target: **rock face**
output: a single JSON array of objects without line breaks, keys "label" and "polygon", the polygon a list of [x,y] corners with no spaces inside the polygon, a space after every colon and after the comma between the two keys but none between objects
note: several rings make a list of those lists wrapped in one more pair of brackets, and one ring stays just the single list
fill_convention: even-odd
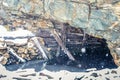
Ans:
[{"label": "rock face", "polygon": [[[120,50],[117,48],[120,48],[120,31],[119,14],[120,14],[118,9],[120,8],[120,4],[119,0],[84,0],[86,1],[80,0],[29,0],[5,0],[1,2],[2,6],[0,13],[0,18],[1,17],[4,18],[8,18],[10,14],[19,16],[26,15],[26,14],[30,16],[26,16],[28,19],[32,17],[32,18],[36,19],[36,15],[37,17],[41,17],[47,19],[53,19],[62,22],[66,22],[75,27],[82,28],[86,31],[85,32],[93,36],[104,38],[107,40],[108,46],[110,49],[114,59],[115,59],[115,63],[117,61],[118,65],[120,65],[119,61],[120,57],[118,55],[120,52]],[[7,17],[2,17],[6,13]],[[117,55],[117,59],[115,56]],[[1,14],[1,13],[5,13],[4,14]],[[7,14],[8,12],[8,16]]]}]

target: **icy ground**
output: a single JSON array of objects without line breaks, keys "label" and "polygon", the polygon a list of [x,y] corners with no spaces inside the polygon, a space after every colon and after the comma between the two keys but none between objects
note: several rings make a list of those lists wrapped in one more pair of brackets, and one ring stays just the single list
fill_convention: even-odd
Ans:
[{"label": "icy ground", "polygon": [[110,69],[106,68],[101,70],[97,70],[96,68],[86,69],[87,70],[78,68],[62,65],[47,65],[44,63],[43,65],[43,62],[37,61],[35,62],[34,63],[32,62],[28,63],[23,65],[22,64],[18,65],[14,65],[8,66],[6,68],[1,65],[0,66],[0,80],[120,80],[120,67],[112,69]]}]

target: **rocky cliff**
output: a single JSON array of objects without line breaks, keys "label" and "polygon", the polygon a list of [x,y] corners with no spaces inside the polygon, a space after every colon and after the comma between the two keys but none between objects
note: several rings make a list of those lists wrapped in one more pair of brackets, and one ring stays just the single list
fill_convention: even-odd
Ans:
[{"label": "rocky cliff", "polygon": [[[22,22],[23,26],[26,22],[30,23],[25,25],[30,28],[34,24],[38,24],[33,27],[39,26],[41,21],[42,20],[38,20],[39,17],[39,19],[52,20],[56,20],[60,22],[68,23],[72,26],[79,28],[81,28],[88,34],[97,37],[101,38],[105,38],[107,40],[108,46],[115,61],[117,65],[120,65],[119,61],[120,55],[120,20],[120,4],[119,0],[5,0],[1,1],[0,17],[3,19],[11,19],[15,22],[14,26],[18,25],[16,26],[20,25],[18,23]],[[26,21],[26,17],[28,19],[33,18],[34,19],[33,22],[30,22],[27,20]],[[42,21],[42,25],[45,26],[45,21]],[[18,17],[21,17],[22,20],[20,21],[19,22]],[[16,18],[16,20],[13,19]],[[49,21],[48,23],[50,23]],[[17,22],[17,25],[16,23]]]}]

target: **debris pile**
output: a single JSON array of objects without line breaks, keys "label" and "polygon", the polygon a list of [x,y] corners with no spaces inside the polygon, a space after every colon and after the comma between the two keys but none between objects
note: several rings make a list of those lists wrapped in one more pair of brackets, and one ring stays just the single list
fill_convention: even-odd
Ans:
[{"label": "debris pile", "polygon": [[[12,31],[8,31],[6,30],[5,32],[5,29],[2,25],[0,28],[1,32],[0,30],[0,63],[4,65],[8,65],[11,64],[16,63],[16,64],[20,62],[25,62],[29,60],[32,60],[38,58],[38,59],[41,58],[41,55],[39,54],[40,52],[38,48],[36,46],[33,40],[33,37],[35,37],[34,34],[33,35],[30,31],[26,30],[23,30],[19,29],[21,30]],[[38,40],[40,40],[39,38]]]}]

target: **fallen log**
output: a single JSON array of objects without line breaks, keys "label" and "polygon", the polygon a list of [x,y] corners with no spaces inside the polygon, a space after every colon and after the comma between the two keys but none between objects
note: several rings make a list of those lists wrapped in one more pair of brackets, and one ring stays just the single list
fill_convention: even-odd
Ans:
[{"label": "fallen log", "polygon": [[58,43],[61,48],[62,48],[63,51],[64,49],[64,53],[67,54],[67,55],[69,58],[70,59],[73,61],[75,61],[75,59],[68,50],[63,43],[57,32],[56,33],[55,29],[51,29],[51,32],[53,36]]}]

